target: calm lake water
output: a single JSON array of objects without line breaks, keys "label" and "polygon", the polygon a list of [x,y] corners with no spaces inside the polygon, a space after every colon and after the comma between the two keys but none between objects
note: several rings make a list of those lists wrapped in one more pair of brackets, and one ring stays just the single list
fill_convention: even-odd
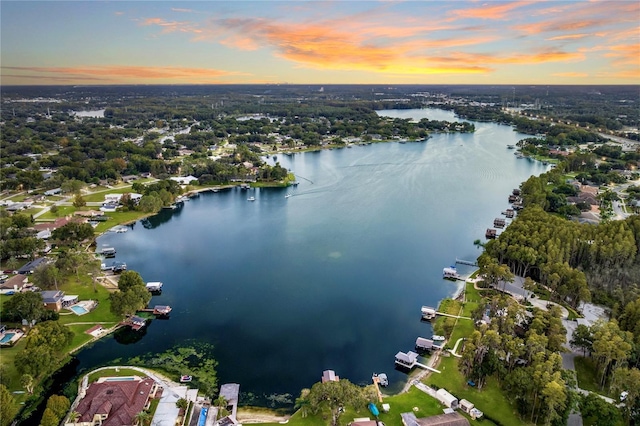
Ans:
[{"label": "calm lake water", "polygon": [[[442,268],[453,264],[456,258],[474,259],[481,253],[473,245],[507,206],[508,193],[531,175],[548,170],[540,163],[515,157],[506,146],[526,137],[507,126],[477,122],[475,134],[440,134],[420,143],[386,143],[278,157],[278,162],[295,173],[300,185],[287,189],[232,190],[204,194],[174,211],[163,211],[157,216],[138,223],[127,233],[109,233],[99,238],[98,244],[117,247],[117,259],[140,273],[145,281],[164,281],[164,293],[153,298],[151,304],[169,304],[174,308],[169,321],[153,320],[142,340],[124,345],[111,336],[78,354],[80,371],[121,358],[166,350],[190,339],[214,344],[220,382],[240,382],[242,391],[260,395],[292,393],[294,399],[302,388],[318,382],[324,369],[334,369],[338,375],[359,384],[370,383],[372,372],[386,372],[393,390],[399,390],[408,376],[394,369],[395,352],[412,350],[417,336],[431,337],[431,324],[420,321],[420,306],[433,305],[456,292],[457,284],[442,279]],[[451,112],[430,109],[379,112],[388,116],[455,120]]]}]

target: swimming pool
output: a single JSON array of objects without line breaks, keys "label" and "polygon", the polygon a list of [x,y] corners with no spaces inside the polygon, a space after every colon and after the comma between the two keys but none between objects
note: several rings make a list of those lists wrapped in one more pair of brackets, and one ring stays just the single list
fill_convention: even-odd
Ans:
[{"label": "swimming pool", "polygon": [[4,344],[9,342],[12,340],[16,333],[12,332],[7,332],[0,340],[0,344]]},{"label": "swimming pool", "polygon": [[204,426],[206,421],[208,409],[209,408],[203,407],[200,413],[200,415],[198,421],[198,426]]},{"label": "swimming pool", "polygon": [[87,309],[80,305],[74,305],[68,308],[73,311],[76,315],[83,315],[89,312]]},{"label": "swimming pool", "polygon": [[132,381],[136,380],[136,377],[107,377],[109,378],[104,378],[103,382],[114,381]]}]

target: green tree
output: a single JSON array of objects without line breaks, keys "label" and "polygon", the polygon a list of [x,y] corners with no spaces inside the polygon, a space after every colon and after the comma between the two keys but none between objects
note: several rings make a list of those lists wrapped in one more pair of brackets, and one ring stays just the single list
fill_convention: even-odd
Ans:
[{"label": "green tree", "polygon": [[573,346],[579,348],[583,350],[583,355],[586,356],[586,351],[591,351],[593,342],[593,338],[589,327],[583,324],[579,324],[574,331],[570,343]]},{"label": "green tree", "polygon": [[73,199],[73,206],[77,208],[81,208],[86,206],[86,202],[82,195],[78,193],[78,194],[75,195]]},{"label": "green tree", "polygon": [[296,398],[295,405],[294,409],[299,411],[302,418],[306,418],[310,411],[310,403],[309,399],[310,389],[304,388],[301,392],[300,397]]},{"label": "green tree", "polygon": [[28,374],[23,374],[21,378],[21,385],[29,394],[33,394],[34,388],[34,377]]},{"label": "green tree", "polygon": [[32,282],[36,285],[42,289],[50,289],[54,288],[58,291],[58,281],[60,278],[60,272],[57,267],[53,264],[49,263],[41,264],[34,270],[32,276]]},{"label": "green tree", "polygon": [[628,359],[633,348],[632,341],[633,337],[630,332],[621,331],[618,326],[617,322],[613,320],[606,322],[599,320],[591,327],[593,338],[593,356],[597,359],[601,376],[600,381],[601,387],[603,390],[607,379],[616,366]]},{"label": "green tree", "polygon": [[145,283],[144,281],[138,272],[132,270],[128,270],[121,273],[119,277],[118,284],[118,289],[123,292],[125,292],[133,287],[138,286],[145,287]]},{"label": "green tree", "polygon": [[61,395],[52,395],[47,401],[46,409],[47,408],[51,409],[58,418],[61,419],[66,415],[70,407],[70,403],[69,399],[65,396]]},{"label": "green tree", "polygon": [[94,231],[91,225],[87,223],[70,222],[65,225],[52,231],[52,239],[57,241],[61,244],[66,245],[73,245],[93,237]]},{"label": "green tree", "polygon": [[26,320],[31,325],[45,316],[46,312],[41,294],[36,292],[25,292],[16,294],[4,302],[3,307],[3,317],[16,321]]},{"label": "green tree", "polygon": [[112,293],[109,297],[111,304],[111,311],[117,315],[123,316],[127,316],[135,314],[135,312],[146,307],[152,297],[150,292],[145,289],[145,287],[135,286],[125,291],[119,291]]},{"label": "green tree", "polygon": [[58,423],[59,425],[61,419],[49,408],[45,408],[40,424],[40,426],[58,426]]},{"label": "green tree", "polygon": [[176,402],[176,407],[182,410],[186,410],[188,408],[189,402],[184,398],[179,398]]},{"label": "green tree", "polygon": [[222,417],[226,417],[229,413],[227,408],[228,406],[228,402],[226,398],[224,396],[220,395],[214,400],[214,404],[218,409],[220,419]]},{"label": "green tree", "polygon": [[607,402],[595,393],[588,393],[590,394],[581,396],[578,406],[583,419],[589,422],[588,424],[598,425],[617,424],[621,419],[620,412],[616,406]]},{"label": "green tree", "polygon": [[326,404],[330,408],[332,417],[332,425],[337,425],[340,414],[339,408],[348,405],[353,406],[357,411],[365,406],[366,402],[366,397],[362,388],[353,384],[346,379],[342,379],[338,382],[331,381],[324,383],[315,383],[312,387],[309,393],[309,404],[312,412],[316,412],[320,409],[321,405]]},{"label": "green tree", "polygon": [[153,418],[149,412],[145,411],[141,411],[136,414],[134,418],[136,422],[137,425],[142,426],[148,426],[151,422],[152,418]]},{"label": "green tree", "polygon": [[611,390],[617,395],[622,395],[625,391],[624,401],[624,405],[622,411],[627,424],[638,424],[640,421],[640,370],[636,368],[618,368],[613,375]]},{"label": "green tree", "polygon": [[0,384],[0,426],[8,426],[12,423],[14,418],[18,412],[18,406],[13,396],[4,384]]}]

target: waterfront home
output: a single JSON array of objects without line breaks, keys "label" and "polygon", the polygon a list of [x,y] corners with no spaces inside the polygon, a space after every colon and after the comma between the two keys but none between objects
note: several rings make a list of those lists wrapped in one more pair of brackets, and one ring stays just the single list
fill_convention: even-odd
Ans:
[{"label": "waterfront home", "polygon": [[237,408],[239,400],[239,389],[240,385],[236,383],[228,383],[222,385],[220,389],[219,395],[225,398],[227,405],[226,409],[230,413],[228,417],[237,425]]},{"label": "waterfront home", "polygon": [[8,291],[20,292],[28,283],[28,276],[19,274],[14,276],[7,279],[4,283],[0,284],[0,292],[5,293]]},{"label": "waterfront home", "polygon": [[75,419],[67,418],[64,426],[92,426],[96,425],[111,426],[132,425],[137,424],[135,417],[139,412],[149,408],[151,399],[155,397],[159,387],[152,378],[131,377],[104,377],[89,385],[74,411],[80,416]]},{"label": "waterfront home", "polygon": [[402,367],[410,369],[414,367],[417,361],[418,354],[412,351],[407,352],[409,353],[399,352],[395,355],[395,363]]},{"label": "waterfront home", "polygon": [[122,325],[128,326],[134,331],[138,331],[146,326],[147,322],[148,321],[144,318],[135,315],[130,317],[120,323]]},{"label": "waterfront home", "polygon": [[78,295],[73,295],[65,296],[64,292],[57,290],[51,291],[41,291],[40,293],[42,296],[44,305],[46,310],[52,310],[56,312],[60,311],[62,308],[66,308],[78,302]]},{"label": "waterfront home", "polygon": [[70,217],[62,217],[50,222],[43,222],[32,225],[32,229],[39,231],[47,230],[52,231],[56,229],[60,228],[64,226],[70,222]]},{"label": "waterfront home", "polygon": [[189,185],[194,182],[198,182],[198,178],[195,177],[191,175],[183,177],[170,177],[170,179],[177,182],[181,185]]},{"label": "waterfront home", "polygon": [[416,349],[421,350],[430,350],[434,349],[433,340],[420,337],[417,337],[415,345]]},{"label": "waterfront home", "polygon": [[335,373],[335,371],[331,370],[324,370],[322,376],[321,381],[322,383],[333,382],[337,382],[341,379]]}]

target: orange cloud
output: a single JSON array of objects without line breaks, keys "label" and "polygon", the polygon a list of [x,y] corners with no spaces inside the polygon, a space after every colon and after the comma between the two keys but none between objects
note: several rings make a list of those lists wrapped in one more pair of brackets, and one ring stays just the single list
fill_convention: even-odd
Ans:
[{"label": "orange cloud", "polygon": [[552,37],[545,39],[548,41],[566,40],[570,40],[581,39],[590,36],[590,34],[586,34],[585,33],[581,34],[571,34],[559,36]]},{"label": "orange cloud", "polygon": [[144,20],[139,24],[145,26],[149,26],[153,25],[161,27],[163,33],[169,33],[178,32],[200,34],[202,31],[197,26],[190,22],[186,21],[168,21],[162,18],[153,17],[155,18],[148,18]]},{"label": "orange cloud", "polygon": [[552,76],[563,77],[580,78],[584,78],[590,76],[586,73],[574,72],[562,72],[558,73],[553,73]]},{"label": "orange cloud", "polygon": [[482,7],[456,10],[450,13],[457,18],[475,18],[480,19],[501,20],[506,18],[511,11],[520,7],[526,6],[531,4],[531,2],[510,2],[506,3],[484,4]]},{"label": "orange cloud", "polygon": [[[196,78],[203,79],[216,79],[221,77],[245,75],[250,75],[245,73],[239,73],[213,69],[199,68],[167,67],[123,66],[95,66],[73,67],[21,67],[3,66],[2,69],[35,73],[44,78],[56,78],[56,76],[63,76],[69,78],[86,80],[91,79],[104,79],[112,80],[120,78],[133,79],[147,79],[188,80]],[[28,77],[28,74],[23,76]]]}]

